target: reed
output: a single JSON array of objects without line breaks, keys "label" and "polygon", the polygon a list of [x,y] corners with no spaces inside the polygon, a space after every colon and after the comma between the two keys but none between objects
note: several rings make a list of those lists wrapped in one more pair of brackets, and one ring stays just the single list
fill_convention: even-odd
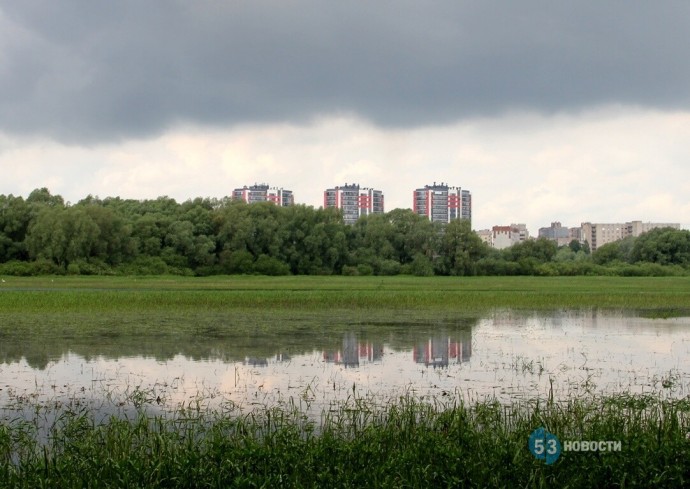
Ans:
[{"label": "reed", "polygon": [[[88,412],[66,412],[53,427],[48,440],[39,441],[30,423],[9,421],[0,425],[0,487],[463,487],[685,487],[690,481],[690,400],[673,400],[625,394],[601,398],[574,398],[558,403],[543,399],[507,406],[491,400],[467,403],[453,397],[428,402],[406,395],[384,404],[354,397],[316,421],[307,419],[297,408],[264,408],[244,414],[192,411],[170,416],[147,416],[143,411],[132,420],[112,418],[100,423]],[[528,436],[540,425],[564,440],[620,440],[622,450],[605,452],[563,452],[557,462],[548,466],[528,451]]]}]

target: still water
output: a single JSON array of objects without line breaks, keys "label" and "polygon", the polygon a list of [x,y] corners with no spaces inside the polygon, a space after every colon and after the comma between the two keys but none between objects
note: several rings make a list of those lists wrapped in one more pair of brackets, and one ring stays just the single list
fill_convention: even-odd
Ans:
[{"label": "still water", "polygon": [[143,408],[152,413],[180,413],[187,409],[246,413],[257,407],[295,407],[307,413],[319,413],[347,400],[363,398],[384,403],[407,393],[433,400],[460,396],[466,400],[497,399],[504,402],[552,396],[559,398],[627,392],[678,398],[690,395],[690,317],[658,319],[600,312],[519,313],[507,311],[479,318],[403,324],[353,325],[351,329],[331,334],[322,323],[296,338],[256,335],[242,340],[198,337],[175,345],[158,339],[118,338],[83,341],[72,339],[47,345],[27,342],[0,344],[0,419],[10,419],[43,409],[90,410],[108,416],[112,414],[127,415]]}]

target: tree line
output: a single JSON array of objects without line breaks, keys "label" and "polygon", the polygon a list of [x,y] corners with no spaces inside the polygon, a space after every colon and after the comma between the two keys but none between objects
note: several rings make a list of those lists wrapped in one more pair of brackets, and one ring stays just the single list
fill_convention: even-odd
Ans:
[{"label": "tree line", "polygon": [[28,197],[0,195],[0,275],[84,274],[175,274],[188,275],[247,274],[282,275],[295,274],[386,275],[582,275],[586,274],[653,275],[686,274],[690,271],[690,230],[657,229],[643,235],[602,246],[594,253],[576,241],[562,247],[547,239],[528,240],[503,250],[490,249],[472,230],[468,221],[458,220],[445,225],[433,223],[407,209],[396,209],[387,213],[363,217],[355,225],[344,225],[340,211],[300,205],[282,208],[269,203],[246,204],[228,198],[198,198],[180,203],[169,197],[145,200],[87,197],[73,205],[44,188],[33,190]]}]

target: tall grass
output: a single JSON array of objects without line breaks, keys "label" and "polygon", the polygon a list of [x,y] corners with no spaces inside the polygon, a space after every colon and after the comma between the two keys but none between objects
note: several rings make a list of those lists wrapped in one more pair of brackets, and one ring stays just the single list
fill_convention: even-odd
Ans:
[{"label": "tall grass", "polygon": [[[324,416],[320,423],[308,420],[297,410],[268,408],[239,416],[209,413],[194,413],[166,418],[141,415],[132,420],[112,419],[99,424],[86,412],[74,412],[61,417],[45,443],[36,440],[30,424],[13,422],[0,425],[0,487],[447,487],[683,487],[690,483],[690,400],[672,401],[650,396],[623,396],[577,399],[557,403],[541,400],[508,407],[488,400],[467,405],[455,399],[428,403],[406,395],[383,406],[354,398]],[[532,456],[526,444],[530,433],[541,425],[564,440],[621,440],[621,452],[564,452],[556,463],[550,466]]]}]

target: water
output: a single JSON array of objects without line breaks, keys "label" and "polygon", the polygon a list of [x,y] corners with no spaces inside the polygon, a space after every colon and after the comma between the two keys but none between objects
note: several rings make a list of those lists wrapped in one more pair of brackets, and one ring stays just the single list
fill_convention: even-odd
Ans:
[{"label": "water", "polygon": [[283,337],[258,333],[249,338],[198,337],[175,345],[162,339],[112,338],[84,341],[73,339],[47,344],[29,341],[0,344],[0,419],[29,418],[40,415],[50,424],[61,410],[94,412],[104,419],[111,415],[132,416],[143,409],[152,414],[211,410],[243,414],[257,407],[294,407],[316,416],[346,401],[362,397],[383,404],[408,393],[426,399],[448,399],[459,396],[469,401],[495,398],[504,403],[539,397],[563,398],[626,392],[659,395],[668,398],[681,398],[690,394],[690,318],[652,319],[620,314],[589,312],[562,312],[548,315],[507,311],[480,318],[411,324],[359,324],[344,332],[329,333],[328,324],[311,324],[299,336]]}]

